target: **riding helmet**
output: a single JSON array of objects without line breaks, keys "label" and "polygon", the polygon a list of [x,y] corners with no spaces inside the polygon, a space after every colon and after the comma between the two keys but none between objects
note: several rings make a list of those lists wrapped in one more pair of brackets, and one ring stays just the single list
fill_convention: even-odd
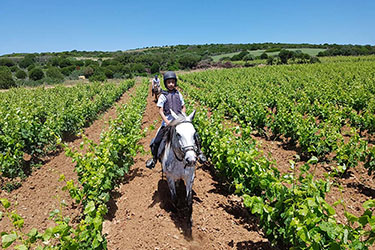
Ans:
[{"label": "riding helmet", "polygon": [[175,73],[176,72],[170,71],[166,71],[168,72],[165,72],[163,76],[164,86],[167,88],[166,80],[171,79],[175,79],[175,86],[177,86],[177,77]]}]

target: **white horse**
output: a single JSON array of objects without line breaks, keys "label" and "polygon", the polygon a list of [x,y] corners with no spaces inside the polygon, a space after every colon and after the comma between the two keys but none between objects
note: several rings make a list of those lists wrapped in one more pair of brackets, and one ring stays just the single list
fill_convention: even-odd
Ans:
[{"label": "white horse", "polygon": [[167,126],[165,149],[161,156],[162,169],[166,176],[172,200],[175,206],[177,201],[176,186],[176,181],[181,179],[184,181],[186,189],[186,196],[189,218],[188,226],[191,228],[192,222],[192,188],[195,176],[195,166],[197,159],[197,147],[194,138],[196,131],[192,123],[195,113],[195,109],[188,117],[186,114],[176,115],[171,109],[171,113],[175,120],[174,120]]}]

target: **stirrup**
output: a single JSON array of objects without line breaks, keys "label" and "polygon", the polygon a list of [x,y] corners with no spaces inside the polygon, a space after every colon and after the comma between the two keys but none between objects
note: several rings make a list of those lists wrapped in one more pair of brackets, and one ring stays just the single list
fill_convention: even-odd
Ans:
[{"label": "stirrup", "polygon": [[206,156],[202,153],[201,152],[198,156],[198,159],[199,163],[203,164],[203,163],[207,162],[207,160]]},{"label": "stirrup", "polygon": [[146,167],[150,169],[154,168],[156,163],[152,157],[151,159],[147,160],[146,163]]}]

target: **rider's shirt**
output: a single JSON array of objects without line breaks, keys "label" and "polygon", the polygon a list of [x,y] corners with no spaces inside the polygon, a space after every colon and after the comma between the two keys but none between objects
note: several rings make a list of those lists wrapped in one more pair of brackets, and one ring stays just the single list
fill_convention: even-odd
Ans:
[{"label": "rider's shirt", "polygon": [[[173,109],[177,106],[177,109],[181,109],[181,107],[185,105],[184,100],[181,94],[177,91],[169,92],[164,92],[163,90],[163,94],[159,97],[157,104],[157,107],[162,107],[165,114],[169,122],[173,120],[173,116],[171,114],[169,110],[170,109],[174,110],[174,112],[178,113],[182,112],[181,111],[175,110]],[[167,125],[166,124],[163,120],[162,125],[163,126]],[[168,97],[167,99],[166,93],[168,93]],[[176,105],[173,104],[176,103]]]}]

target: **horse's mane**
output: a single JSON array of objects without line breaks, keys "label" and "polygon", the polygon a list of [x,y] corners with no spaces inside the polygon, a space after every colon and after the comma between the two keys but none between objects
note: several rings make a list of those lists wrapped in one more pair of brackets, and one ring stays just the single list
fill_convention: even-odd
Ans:
[{"label": "horse's mane", "polygon": [[186,121],[186,116],[182,115],[184,114],[179,114],[177,119],[176,119],[171,122],[170,122],[168,126],[173,127],[174,127],[185,121]]}]

